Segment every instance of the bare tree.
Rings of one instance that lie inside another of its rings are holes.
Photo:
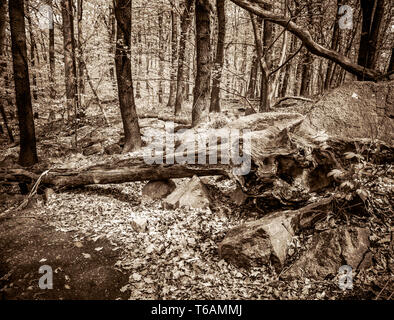
[[[130,51],[131,43],[131,11],[132,5],[131,0],[114,0],[114,10],[117,23],[117,33],[115,59],[119,101],[123,125],[125,137],[125,142],[123,152],[128,152],[139,149],[142,144],[140,130],[136,108],[133,89],[133,83],[131,69]]]
[[[209,104],[210,100],[210,88],[211,66],[210,21],[210,13],[211,9],[209,0],[195,0],[196,32],[196,46],[197,56],[196,63],[197,71],[194,90],[192,114],[192,125],[194,126],[201,122]]]
[[[75,46],[73,14],[73,0],[62,0],[61,4],[62,4],[63,32],[64,55],[65,75],[66,94],[67,102],[67,112],[68,120],[72,119],[70,118],[72,109],[76,117],[76,113],[78,102],[78,98],[77,94],[78,90],[76,67],[75,50]]]
[[[370,68],[364,67],[354,62],[349,58],[333,50],[324,47],[313,40],[309,32],[302,27],[280,14],[277,14],[264,9],[261,5],[262,1],[242,0],[230,0],[246,10],[274,23],[286,28],[290,32],[299,38],[307,49],[313,54],[330,60],[336,63],[349,72],[358,76],[364,76],[364,79],[369,80],[377,80],[382,78],[382,74],[378,71]]]
[[[13,66],[15,87],[15,92],[20,134],[20,144],[19,163],[23,166],[31,166],[38,162],[36,147],[35,129],[32,110],[30,86],[26,44],[24,1],[22,0],[14,0],[9,2],[9,11],[12,47]]]
[[[83,0],[77,0],[77,50],[78,56],[77,60],[78,70],[78,100],[82,106],[83,102],[83,96],[85,92],[84,72],[85,68],[84,63],[82,43],[83,43],[82,25],[83,13]]]
[[[213,78],[210,108],[210,112],[220,112],[220,85],[222,76],[222,72],[224,60],[224,53],[225,45],[224,47],[226,27],[225,4],[225,0],[216,0],[216,8],[218,20],[218,29],[217,46],[215,59],[214,63]]]
[[[191,21],[191,13],[193,4],[193,0],[185,0],[184,5],[184,9],[181,16],[181,31],[179,43],[178,59],[177,82],[176,91],[175,110],[175,114],[178,115],[181,111],[184,95],[183,95],[185,84],[184,86],[185,60],[186,43],[188,31]]]
[[[363,18],[362,23],[362,27],[359,51],[358,60],[358,64],[367,68],[375,68],[376,61],[379,48],[377,48],[377,44],[379,36],[381,22],[384,14],[384,0],[376,0],[376,6],[369,0],[360,0],[361,7]],[[363,80],[367,77],[363,74],[358,75],[358,80]]]
[[[37,100],[38,97],[37,92],[37,77],[35,69],[36,55],[36,47],[37,49],[36,43],[35,36],[33,32],[33,28],[32,23],[30,11],[30,5],[29,0],[26,0],[26,15],[28,23],[28,27],[30,39],[30,60],[31,66],[33,70],[30,71],[32,75],[32,82],[33,86],[32,91],[34,100]]]
[[[49,28],[49,49],[48,55],[49,53],[49,62],[50,72],[49,76],[50,84],[50,95],[53,100],[56,97],[56,93],[54,85],[55,85],[54,81],[55,69],[55,36],[54,23],[50,23]],[[51,9],[49,13],[52,16],[49,18],[53,19],[53,11],[52,0],[51,0],[47,3],[49,3]]]
[[[175,105],[176,95],[176,84],[177,62],[178,40],[178,21],[177,14],[174,10],[171,10],[171,77],[170,86],[169,99],[167,105],[168,107],[172,107]]]

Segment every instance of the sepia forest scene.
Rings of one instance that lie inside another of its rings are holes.
[[[0,0],[0,300],[394,300],[394,139],[394,6],[390,0]]]

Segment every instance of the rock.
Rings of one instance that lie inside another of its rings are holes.
[[[209,208],[210,204],[210,199],[207,188],[201,181],[198,176],[194,176],[191,180],[182,185],[178,186],[173,192],[164,199],[163,203],[164,209],[186,208],[190,208],[205,209]]]
[[[232,193],[231,191],[230,197],[234,203],[235,203],[239,206],[244,204],[248,198],[248,196],[247,194],[243,192],[242,188],[239,187],[241,186],[237,186],[235,190]]]
[[[391,144],[394,138],[394,81],[385,81],[376,83],[372,82],[363,82],[353,81],[328,92],[315,104],[311,104],[306,108],[304,104],[286,109],[290,111],[300,112],[306,114],[307,118],[304,125],[309,125],[319,130],[324,130],[331,136],[335,136],[345,138],[362,138],[379,139]]]
[[[147,219],[140,217],[138,217],[132,220],[131,225],[134,231],[139,232],[146,232],[148,223]]]
[[[353,227],[337,227],[339,228],[324,231],[320,233],[313,235],[311,243],[299,259],[288,269],[280,276],[284,279],[300,279],[305,277],[320,280],[337,275],[339,268],[343,265],[348,265],[352,267],[354,273],[359,268],[368,268],[372,262],[371,257],[368,253],[369,247],[369,230],[365,228]]]
[[[317,220],[322,218],[329,210],[332,199],[327,198],[298,210],[290,210],[273,213],[255,221],[248,222],[229,231],[223,241],[219,244],[218,249],[220,257],[237,266],[242,267],[255,267],[264,265],[270,263],[274,265],[277,270],[281,269],[285,261],[289,242],[293,239],[291,238],[302,230],[312,227]],[[322,212],[317,215],[316,212]]]
[[[105,141],[105,139],[101,133],[95,130],[86,135],[81,139],[80,138],[79,145],[80,147],[85,148],[89,147],[93,145],[98,144],[104,141]]]
[[[166,197],[173,192],[176,188],[176,184],[171,180],[159,180],[155,181],[150,181],[143,187],[142,192],[142,196],[150,198],[154,200],[158,199],[162,199]]]
[[[104,150],[103,146],[99,143],[92,145],[88,147],[83,150],[83,155],[88,156],[95,154],[101,154],[105,151]]]
[[[122,153],[122,149],[118,143],[114,143],[105,147],[105,153],[109,155],[120,154]]]

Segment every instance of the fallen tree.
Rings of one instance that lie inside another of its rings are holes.
[[[366,68],[353,62],[347,57],[333,50],[325,48],[313,40],[310,33],[303,27],[296,24],[287,17],[265,10],[261,7],[264,1],[256,0],[231,0],[232,2],[246,10],[260,17],[283,27],[300,39],[305,47],[313,54],[330,60],[338,64],[347,71],[355,75],[363,77],[363,79],[376,81],[384,78],[383,74],[376,70]]]
[[[177,136],[176,144],[181,142],[192,147],[187,152],[163,153],[164,163],[150,164],[146,160],[146,150],[135,156],[118,155],[109,157],[102,163],[82,168],[42,168],[38,169],[16,168],[0,168],[0,181],[4,183],[19,182],[34,183],[41,177],[41,186],[58,189],[96,184],[114,184],[134,181],[157,180],[198,176],[226,175],[235,180],[248,198],[252,200],[257,208],[264,212],[272,211],[280,207],[298,208],[307,202],[313,192],[319,192],[333,186],[335,178],[328,174],[334,169],[345,170],[349,162],[356,159],[346,159],[346,152],[367,153],[370,160],[379,163],[391,163],[393,159],[393,148],[379,142],[373,143],[369,140],[346,140],[320,135],[309,126],[302,115],[295,113],[266,113],[250,115],[229,123],[223,128],[209,131],[205,128],[190,129]],[[243,164],[235,161],[222,161],[222,150],[237,148],[234,144],[224,142],[204,148],[195,143],[195,139],[205,134],[207,138],[214,136],[223,137],[221,130],[231,128],[231,134],[240,130],[249,129],[241,137],[240,146],[243,152],[248,152],[250,169],[242,174],[237,171]],[[217,165],[209,162],[211,155],[217,155]],[[184,155],[189,155],[186,161],[173,161]],[[250,150],[244,146],[250,141]]]
[[[158,164],[151,165],[145,163],[143,157],[138,157],[127,160],[115,161],[78,170],[74,170],[65,168],[56,168],[50,169],[42,178],[42,184],[57,189],[64,187],[79,187],[94,184],[114,184],[137,181],[152,180],[160,180],[174,178],[180,178],[191,177],[195,175],[202,176],[222,175],[226,173],[227,165],[202,165],[172,164],[174,165]],[[0,168],[0,179],[3,183],[18,182],[30,183],[36,181],[42,173],[42,170],[27,170],[23,168]]]

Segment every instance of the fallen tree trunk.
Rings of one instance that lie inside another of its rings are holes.
[[[3,183],[18,182],[36,182],[44,170],[49,170],[41,179],[41,184],[56,189],[67,187],[78,187],[94,184],[113,184],[136,181],[157,180],[198,176],[227,175],[236,181],[249,200],[253,201],[256,208],[265,213],[282,208],[296,208],[306,203],[313,192],[319,192],[333,186],[334,178],[327,174],[335,168],[344,170],[350,160],[345,158],[346,152],[357,152],[364,149],[371,161],[386,163],[393,161],[393,148],[383,144],[371,144],[371,141],[337,139],[319,136],[304,120],[302,115],[295,113],[266,113],[262,114],[254,114],[236,120],[221,129],[194,128],[177,135],[176,142],[193,147],[184,152],[166,153],[160,154],[163,163],[151,164],[147,160],[147,149],[142,153],[125,159],[123,155],[109,157],[104,163],[79,169],[67,168],[43,168],[39,170],[29,170],[22,168],[0,168],[0,179]],[[245,161],[241,163],[224,157],[222,152],[228,148],[229,153],[241,147]],[[195,140],[203,138],[205,133],[205,138],[221,137],[222,143],[204,148]],[[229,129],[231,143],[224,141],[222,129]],[[233,144],[233,137],[240,138],[240,145]],[[247,170],[241,173],[238,169],[248,164]],[[210,161],[213,154],[217,158],[217,162]],[[250,131],[239,134],[244,128]],[[250,142],[250,149],[246,146]]]
[[[228,165],[200,165],[174,164],[170,165],[164,164],[146,164],[141,158],[98,165],[79,170],[60,168],[51,169],[42,179],[42,184],[57,189],[64,187],[79,187],[94,184],[114,184],[137,181],[152,180],[160,180],[174,178],[180,178],[191,177],[195,175],[200,176],[227,175]],[[41,173],[40,171],[30,171],[20,168],[0,168],[0,181],[7,183],[14,182],[23,182],[30,183],[38,179]]]

